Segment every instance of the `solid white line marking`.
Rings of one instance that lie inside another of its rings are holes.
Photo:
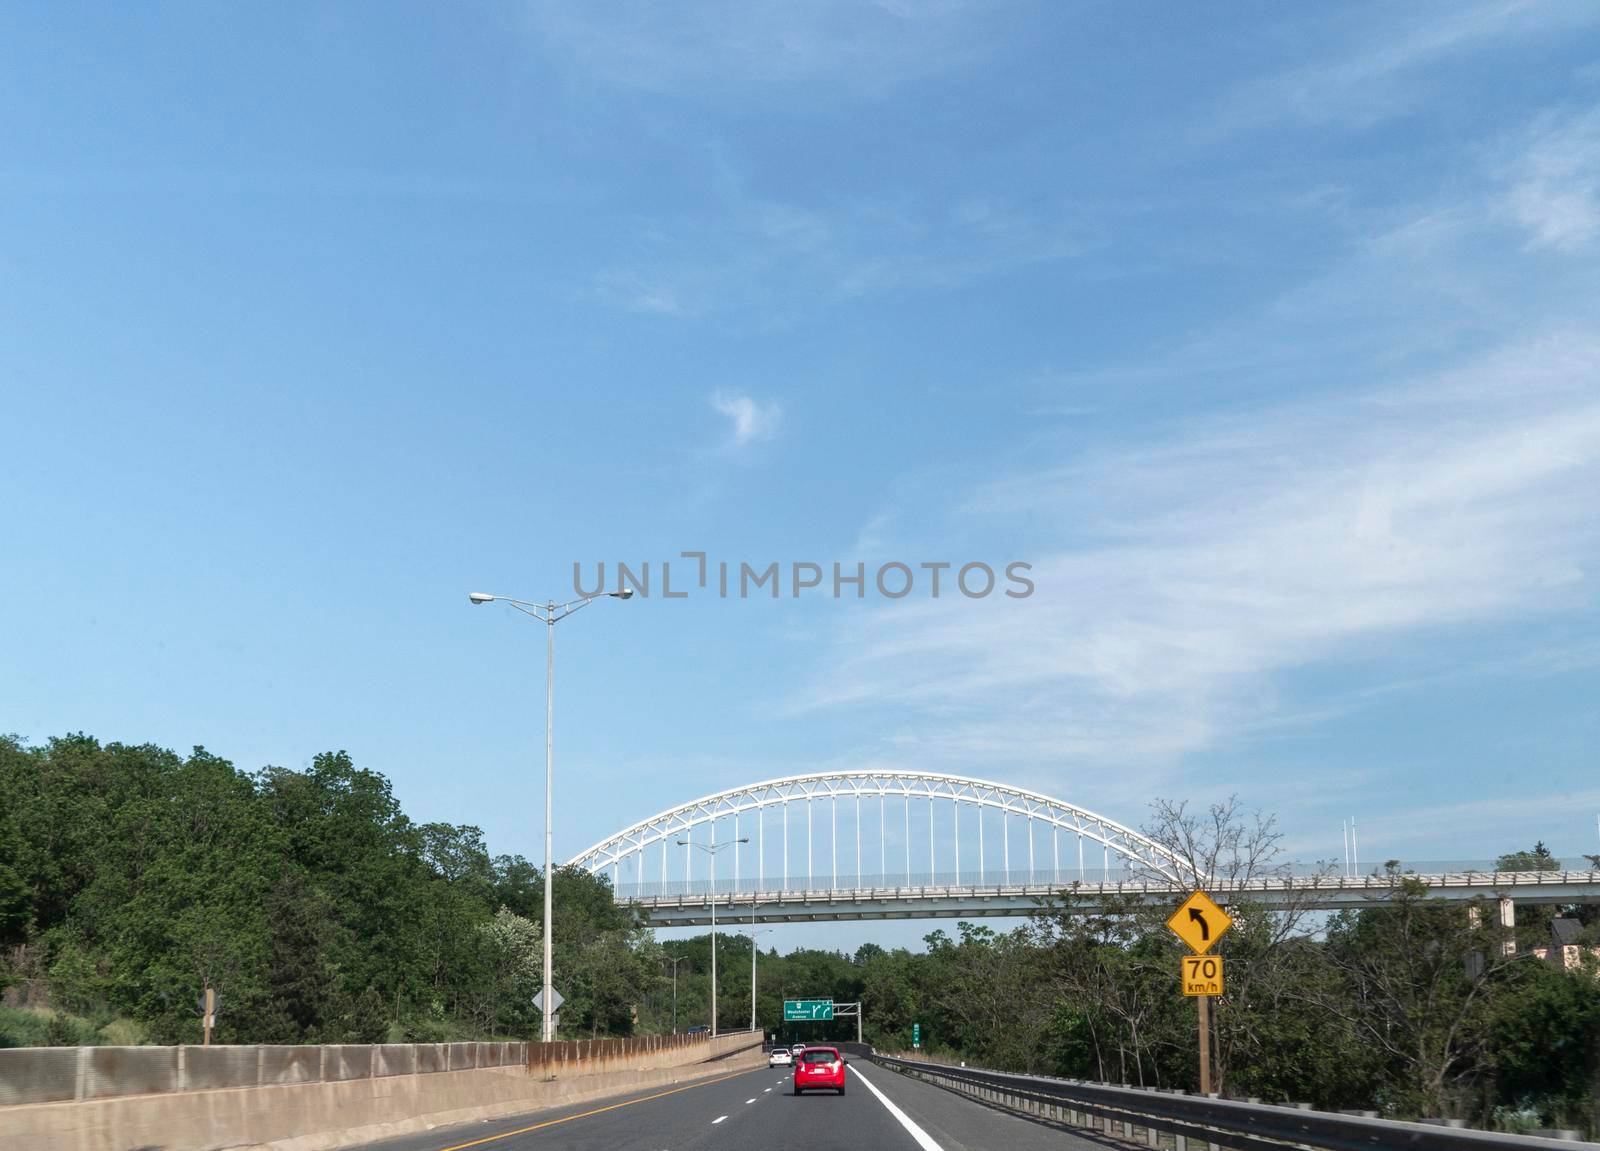
[[[719,1124],[725,1120],[729,1116],[723,1115],[713,1120],[713,1125]]]
[[[911,1136],[922,1151],[944,1151],[941,1147],[917,1124],[894,1103],[874,1084],[857,1069],[853,1069],[852,1075],[869,1089]]]

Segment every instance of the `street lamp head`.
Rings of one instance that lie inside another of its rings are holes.
[[[474,592],[469,594],[469,602],[473,604],[482,604],[494,601],[498,597],[488,593]]]
[[[629,588],[623,588],[616,592],[608,593],[610,596],[624,600],[632,598],[635,593],[633,589]]]

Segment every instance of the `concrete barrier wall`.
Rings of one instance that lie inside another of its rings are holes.
[[[531,1052],[570,1048],[577,1044],[459,1043],[418,1045],[227,1046],[32,1048],[0,1049],[0,1106],[174,1092],[340,1081],[363,1078],[528,1064]],[[611,1042],[645,1044],[644,1039]]]
[[[638,1059],[660,1056],[671,1063],[679,1052],[705,1049],[709,1036],[676,1035],[548,1043],[502,1042],[487,1043],[267,1046],[90,1047],[0,1049],[0,1105],[71,1101],[119,1096],[323,1082],[513,1066],[558,1076],[581,1067],[587,1072],[608,1070],[619,1060],[632,1067]]]
[[[212,1151],[219,1148],[270,1147],[278,1151],[319,1151],[455,1123],[520,1113],[745,1069],[761,1062],[760,1034],[741,1033],[717,1037],[662,1037],[553,1044],[396,1045],[316,1048],[225,1048],[17,1049],[0,1055],[36,1055],[0,1066],[0,1082],[14,1093],[56,1094],[57,1100],[0,1107],[0,1151]],[[202,1087],[203,1083],[226,1083],[248,1074],[249,1052],[260,1069],[249,1086]],[[120,1090],[118,1073],[157,1089],[134,1095]],[[76,1096],[68,1102],[59,1083],[50,1086],[51,1071],[65,1074]],[[424,1064],[470,1059],[473,1066],[428,1071]],[[84,1056],[83,1052],[143,1052],[136,1058]],[[192,1085],[187,1090],[162,1090],[175,1079]],[[475,1051],[439,1051],[437,1047],[471,1048]]]

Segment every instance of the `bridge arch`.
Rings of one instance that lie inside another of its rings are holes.
[[[858,769],[816,772],[777,778],[708,795],[641,820],[577,854],[568,864],[599,874],[609,873],[619,898],[744,892],[859,891],[905,886],[1106,883],[1126,878],[1182,883],[1196,879],[1187,861],[1134,829],[1079,806],[1032,790],[967,776],[921,771]]]

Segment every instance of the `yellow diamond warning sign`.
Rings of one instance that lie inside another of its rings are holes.
[[[1167,926],[1195,953],[1206,953],[1233,923],[1230,916],[1203,891],[1195,891],[1167,921]]]
[[[1184,996],[1219,996],[1224,993],[1223,960],[1221,956],[1201,955],[1190,955],[1181,958],[1181,978]]]

